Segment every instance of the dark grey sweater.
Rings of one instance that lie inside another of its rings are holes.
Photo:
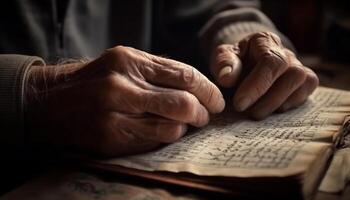
[[[0,145],[17,145],[22,146],[25,141],[24,115],[25,105],[23,94],[26,88],[26,73],[32,65],[45,65],[44,59],[47,63],[54,62],[61,58],[78,58],[83,57],[94,58],[102,53],[104,49],[119,45],[131,46],[151,53],[165,55],[196,66],[203,72],[207,72],[204,60],[206,53],[214,46],[221,43],[233,43],[252,33],[267,30],[272,31],[279,34],[268,18],[256,9],[259,8],[259,1],[253,0],[131,0],[124,1],[114,0],[5,0],[0,2],[0,48]],[[290,43],[282,36],[286,45]]]

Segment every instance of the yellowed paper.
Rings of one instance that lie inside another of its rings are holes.
[[[343,190],[350,179],[350,148],[345,148],[336,152],[334,157],[321,184],[319,188],[319,191],[331,193],[335,193],[340,192]]]
[[[156,151],[140,155],[104,161],[104,163],[120,165],[127,167],[150,171],[190,172],[198,175],[247,177],[258,176],[280,176],[293,175],[304,172],[326,149],[331,147],[341,127],[350,105],[350,93],[333,89],[320,88],[311,96],[309,101],[299,108],[283,114],[276,114],[262,121],[254,121],[235,117],[233,113],[225,113],[213,118],[208,126],[184,137],[177,142],[164,147]]]

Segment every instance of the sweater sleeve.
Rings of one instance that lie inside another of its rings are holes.
[[[25,95],[27,73],[31,66],[35,65],[39,66],[41,65],[45,65],[44,61],[39,57],[19,55],[7,54],[1,54],[0,57],[0,146],[10,146],[11,148],[22,147],[25,143],[24,126],[25,101]]]
[[[273,32],[280,36],[283,44],[288,48],[295,51],[293,46],[289,40],[281,33],[279,32],[269,18],[260,11],[256,9],[252,8],[239,8],[237,9],[229,9],[219,13],[213,16],[205,25],[200,32],[199,35],[202,52],[201,53],[206,57],[212,49],[218,45],[226,43],[227,44],[233,44],[241,40],[247,36],[251,34],[264,31],[268,31]]]

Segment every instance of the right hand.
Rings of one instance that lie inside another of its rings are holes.
[[[115,156],[142,152],[153,149],[162,143],[170,143],[175,141],[185,134],[187,124],[199,127],[206,125],[209,120],[209,113],[218,113],[224,109],[225,102],[218,88],[196,69],[183,63],[149,54],[129,47],[118,46],[107,50],[102,56],[87,64],[72,64],[63,66],[35,67],[30,71],[28,80],[30,85],[27,95],[29,109],[28,118],[33,140],[40,138],[44,143],[58,145],[59,147],[72,146],[78,149],[108,156]]]
[[[211,70],[218,84],[223,87],[232,89],[233,98],[233,105],[236,111],[243,112],[256,119],[262,119],[276,111],[286,111],[302,105],[316,88],[319,83],[317,75],[310,69],[301,63],[293,52],[283,46],[282,42],[278,35],[271,32],[260,32],[249,35],[238,42],[234,44],[223,44],[216,47],[213,51],[211,57]]]

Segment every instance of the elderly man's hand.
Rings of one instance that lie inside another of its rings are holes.
[[[251,35],[234,45],[226,44],[218,46],[213,52],[211,58],[211,71],[219,85],[227,88],[236,87],[236,91],[233,98],[233,105],[237,111],[244,111],[254,118],[259,119],[263,118],[270,114],[276,110],[284,111],[295,107],[303,103],[318,85],[318,79],[314,72],[301,64],[301,63],[290,50],[284,48],[279,37],[273,33],[264,32]]]
[[[146,151],[154,148],[160,144],[173,142],[182,136],[186,131],[187,124],[199,127],[207,124],[209,120],[209,114],[221,112],[224,108],[225,102],[218,88],[197,70],[191,66],[172,60],[156,56],[128,47],[119,46],[108,50],[99,58],[87,64],[72,64],[59,67],[35,68],[30,72],[29,81],[30,87],[27,94],[29,107],[29,118],[33,140],[37,137],[45,142],[61,146],[72,146],[79,149],[109,156],[115,156]]]

